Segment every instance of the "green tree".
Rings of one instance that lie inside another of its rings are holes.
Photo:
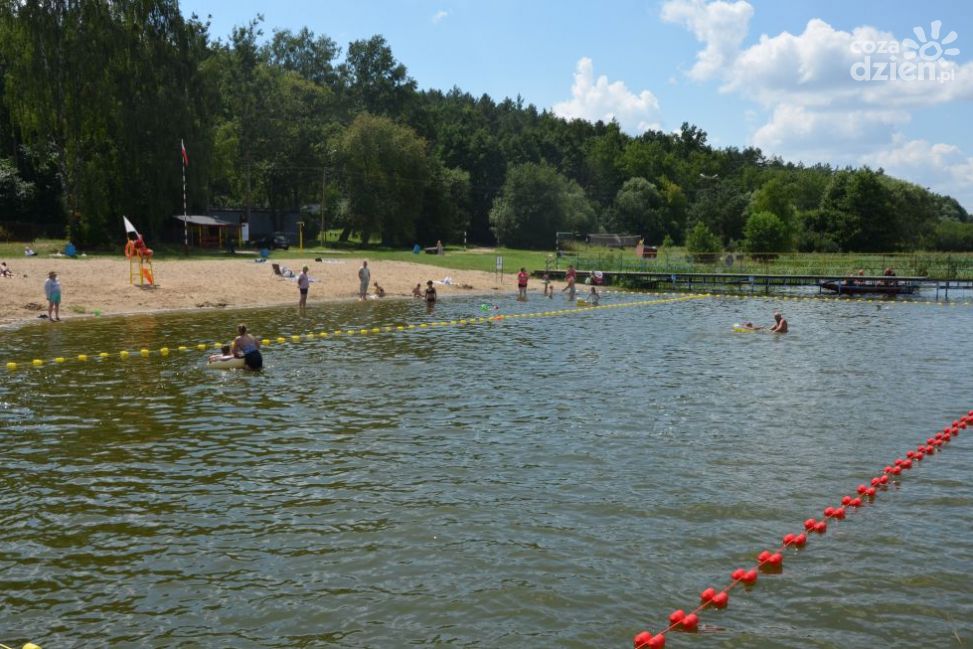
[[[789,229],[780,218],[773,213],[768,211],[751,213],[744,228],[745,242],[745,248],[750,252],[774,253],[787,251],[791,249],[791,237]]]
[[[722,245],[718,237],[702,222],[697,222],[689,232],[686,238],[686,246],[688,251],[695,254],[708,254],[717,253],[722,250]]]
[[[667,222],[668,210],[665,200],[654,184],[641,177],[635,177],[626,181],[616,195],[614,207],[614,217],[612,226],[616,231],[639,234],[649,243],[659,242],[668,233]]]
[[[383,244],[391,246],[410,245],[414,242],[417,222],[423,210],[423,199],[430,181],[431,166],[427,154],[425,142],[410,129],[396,124],[386,117],[362,114],[349,126],[341,140],[339,153],[348,205],[349,230],[358,232],[363,243],[368,243],[372,235],[379,234]]]
[[[570,227],[582,227],[592,220],[593,212],[579,185],[558,173],[551,165],[527,163],[511,167],[508,171],[506,181],[500,195],[495,200],[490,215],[490,221],[499,242],[503,245],[539,249],[550,248],[557,231]]]

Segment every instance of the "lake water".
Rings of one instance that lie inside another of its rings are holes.
[[[973,308],[896,303],[711,298],[681,302],[271,345],[263,373],[207,371],[198,352],[0,371],[0,460],[0,642],[14,646],[31,639],[47,649],[70,647],[630,647],[635,632],[664,629],[670,611],[695,607],[701,589],[727,585],[731,569],[753,565],[755,555],[823,510],[971,407]],[[701,613],[705,634],[669,634],[667,647],[948,647],[973,638],[973,486],[973,428],[923,463],[874,501],[785,558],[783,574],[762,576],[751,590],[733,589],[729,609]],[[481,317],[480,298],[446,300],[430,315],[421,304],[405,301],[336,304],[310,309],[305,319],[284,308],[241,313],[212,311],[44,324],[2,333],[1,362],[229,340],[241,318],[261,337]],[[774,308],[783,308],[793,331],[785,336],[732,333],[734,321],[768,321]],[[504,296],[493,313],[516,314],[564,307],[564,300],[519,302]],[[609,295],[603,304],[633,299]]]

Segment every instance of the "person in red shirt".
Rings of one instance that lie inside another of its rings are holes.
[[[526,300],[527,295],[528,275],[525,268],[523,266],[517,276],[518,286],[518,300]]]

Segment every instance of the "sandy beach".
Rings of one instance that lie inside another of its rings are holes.
[[[48,312],[43,287],[49,271],[57,271],[62,287],[61,319],[69,320],[73,318],[199,308],[239,308],[297,304],[298,292],[296,281],[275,275],[270,262],[256,264],[253,258],[201,260],[156,260],[153,265],[156,288],[144,288],[130,283],[129,263],[126,259],[101,257],[77,259],[46,257],[6,259],[14,278],[0,278],[0,325],[14,325],[38,320]],[[449,276],[450,284],[435,284],[442,300],[456,295],[489,294],[501,291],[516,292],[516,280],[508,275],[500,286],[491,272],[457,270],[406,262],[369,260],[372,282],[379,281],[388,298],[411,297],[412,288],[429,280],[441,282]],[[356,299],[358,294],[358,271],[362,257],[343,259],[289,259],[278,263],[298,273],[307,264],[312,282],[309,293],[308,305],[325,301]],[[531,291],[541,291],[540,281],[532,280]]]

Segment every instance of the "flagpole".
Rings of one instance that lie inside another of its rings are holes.
[[[186,193],[186,178],[185,171],[186,167],[185,160],[185,148],[184,143],[181,139],[181,150],[182,158],[181,162],[182,174],[183,203],[184,211],[184,250],[187,255],[188,253],[188,217]]]

